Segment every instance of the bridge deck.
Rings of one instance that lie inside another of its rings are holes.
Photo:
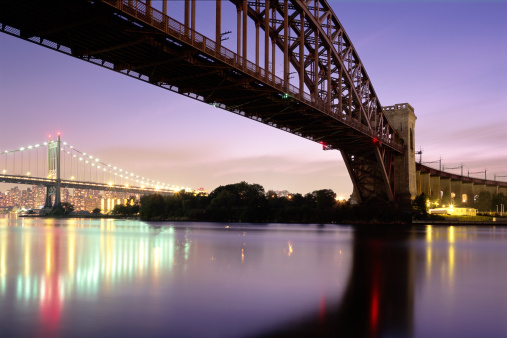
[[[111,185],[102,183],[89,182],[69,180],[61,180],[60,185],[61,188],[86,189],[94,190],[122,192],[136,194],[147,194],[158,193],[166,195],[175,193],[171,190],[159,189],[144,187],[146,188],[131,186],[119,185],[115,184]],[[31,185],[56,186],[56,179],[11,175],[6,175],[0,174],[0,183],[27,184]]]
[[[374,158],[371,141],[375,137],[380,139],[386,147],[401,153],[403,149],[401,145],[372,131],[365,125],[349,116],[330,111],[320,102],[312,102],[309,95],[300,96],[297,88],[290,85],[286,86],[283,80],[267,73],[261,68],[239,57],[231,51],[217,45],[211,40],[166,17],[154,17],[128,7],[122,13],[105,2],[110,2],[114,5],[116,1],[93,2],[80,0],[55,2],[37,1],[9,1],[0,3],[0,30],[30,41],[114,70],[150,83],[205,102],[311,140],[324,143],[331,148],[339,149],[351,154],[358,154]],[[289,97],[282,95],[289,92]]]
[[[489,186],[507,187],[507,182],[498,181],[492,180],[485,180],[483,179],[459,175],[438,170],[424,165],[416,162],[416,170],[422,173],[428,173],[435,176],[439,176],[441,178],[448,178],[453,180],[471,183]]]

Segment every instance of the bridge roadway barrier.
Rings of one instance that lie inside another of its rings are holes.
[[[474,197],[484,191],[490,192],[492,194],[502,193],[507,196],[507,182],[491,180],[487,180],[471,177],[458,175],[438,170],[416,162],[417,194],[425,193],[432,201],[437,200],[440,202],[447,202],[442,200],[442,197],[454,194],[454,198],[464,203],[468,203],[474,199]]]
[[[171,195],[175,192],[171,190],[161,189],[120,185],[112,185],[100,183],[69,180],[60,180],[60,188],[82,189],[122,192],[136,194],[150,194],[157,193],[165,195]],[[31,185],[54,186],[56,183],[56,179],[52,179],[36,177],[7,175],[0,174],[0,183],[25,184]]]

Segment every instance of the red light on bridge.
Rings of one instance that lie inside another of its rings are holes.
[[[323,150],[326,150],[326,146],[327,144],[325,142],[321,141],[322,142],[318,142],[322,145]]]
[[[381,143],[379,139],[375,137],[372,139],[373,144],[379,146],[381,146]]]

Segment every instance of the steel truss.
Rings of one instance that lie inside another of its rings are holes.
[[[195,99],[199,100],[325,145],[326,149],[337,149],[341,151],[360,201],[366,203],[374,197],[394,202],[393,157],[404,152],[397,133],[382,111],[382,107],[364,67],[348,36],[327,1],[323,0],[229,0],[237,8],[237,51],[233,52],[221,45],[221,15],[222,1],[216,0],[216,35],[214,40],[195,32],[197,0],[185,1],[185,20],[182,24],[167,15],[167,2],[163,1],[163,10],[159,11],[151,7],[151,1],[119,0],[42,2],[27,0],[0,2],[0,31],[7,33]],[[283,52],[283,77],[278,77],[275,69],[277,50]],[[248,25],[255,27],[255,45],[247,42]],[[264,32],[264,68],[261,64],[260,47],[261,31]],[[249,48],[255,48],[255,63],[246,59]]]

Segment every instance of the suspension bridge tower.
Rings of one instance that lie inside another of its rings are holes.
[[[48,142],[47,149],[47,174],[48,172],[47,179],[54,179],[55,183],[46,187],[46,197],[43,211],[44,210],[47,213],[61,205],[60,190],[61,179],[60,172],[60,160],[61,146],[60,135],[59,133],[56,141],[51,141],[51,136]]]

